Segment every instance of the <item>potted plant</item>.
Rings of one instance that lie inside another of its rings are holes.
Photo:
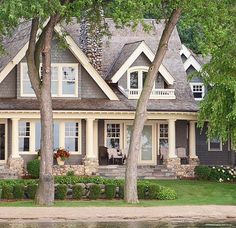
[[[66,151],[68,150],[62,148],[58,148],[55,154],[54,153],[54,157],[57,161],[58,165],[64,165],[66,159],[68,159],[70,155],[69,151]]]

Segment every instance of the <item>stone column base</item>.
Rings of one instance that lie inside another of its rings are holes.
[[[167,159],[163,161],[164,165],[166,165],[166,167],[170,169],[175,170],[179,168],[181,164],[180,162],[180,158],[176,157],[177,158],[167,158]]]
[[[19,175],[17,176],[22,176],[24,173],[24,161],[22,157],[15,158],[9,157],[8,160],[7,164],[10,170],[11,170],[17,173]]]
[[[96,158],[89,158],[85,157],[83,160],[84,168],[84,174],[89,176],[93,175],[97,175],[98,171],[99,164],[98,163],[98,159]]]
[[[197,157],[193,158],[189,158],[189,165],[194,166],[198,166],[200,163],[199,158]]]

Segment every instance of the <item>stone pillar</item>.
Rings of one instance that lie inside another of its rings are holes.
[[[195,164],[195,166],[199,164],[199,160],[197,155],[196,154],[196,138],[195,129],[196,121],[190,121],[189,124],[189,164],[194,166]]]
[[[95,122],[93,118],[87,118],[86,121],[86,156],[84,159],[85,176],[86,175],[96,175],[98,168],[98,157],[96,152],[98,151],[94,150],[94,144],[96,140],[95,141],[94,136],[96,135],[94,132],[94,122]]]
[[[12,120],[12,153],[10,157],[8,159],[8,165],[10,169],[11,170],[15,172],[20,176],[23,174],[24,170],[24,162],[23,158],[19,155],[19,140],[18,142],[19,134],[19,128],[18,124],[19,122],[19,118],[14,118],[10,119]]]

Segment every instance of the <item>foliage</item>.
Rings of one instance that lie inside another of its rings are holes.
[[[23,199],[24,197],[25,186],[22,184],[18,184],[14,186],[13,189],[13,195],[14,199]]]
[[[140,199],[145,199],[147,195],[147,185],[144,183],[138,183],[137,187],[138,197]]]
[[[55,159],[60,158],[62,159],[60,160],[65,160],[69,158],[70,156],[69,150],[68,152],[67,150],[60,148],[58,148],[56,152],[55,154],[54,152],[54,157]]]
[[[60,184],[56,186],[55,193],[55,198],[58,199],[62,200],[66,199],[67,193],[67,185],[63,184]]]
[[[32,160],[27,163],[27,169],[28,173],[33,177],[31,178],[35,178],[35,179],[39,178],[40,166],[40,160],[36,159]]]
[[[99,198],[101,194],[101,190],[99,185],[95,184],[91,184],[93,185],[90,185],[89,190],[89,199],[94,200]]]
[[[149,184],[148,189],[148,199],[157,199],[157,196],[160,190],[161,186],[160,186],[157,184]]]
[[[124,199],[124,185],[119,185],[119,197],[120,199]]]
[[[13,186],[9,185],[3,185],[2,188],[2,199],[13,199]]]
[[[75,199],[81,199],[84,193],[84,189],[81,185],[77,184],[73,186],[72,191],[72,198]]]
[[[209,174],[210,176],[211,171],[210,167],[206,166],[196,166],[194,170],[195,174],[196,177],[200,180],[208,180],[209,178]]]
[[[110,199],[115,198],[116,194],[116,185],[112,184],[108,184],[106,185],[105,186],[105,195],[107,199]]]
[[[4,185],[9,185],[13,187],[14,186],[18,184],[23,184],[25,186],[32,184],[37,184],[38,182],[38,180],[34,179],[1,179],[0,182],[0,188]]]
[[[35,197],[38,185],[36,184],[29,184],[28,186],[27,184],[26,190],[26,194],[29,199],[34,199]]]
[[[66,174],[66,176],[75,176],[75,172],[73,171],[68,171]]]
[[[173,200],[177,198],[177,193],[173,189],[165,187],[161,187],[159,190],[158,194],[157,195],[157,199],[162,200]]]

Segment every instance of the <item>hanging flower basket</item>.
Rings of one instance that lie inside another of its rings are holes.
[[[54,157],[57,161],[58,165],[63,165],[65,164],[65,160],[69,158],[70,154],[69,151],[65,150],[66,149],[59,148],[54,155]]]

